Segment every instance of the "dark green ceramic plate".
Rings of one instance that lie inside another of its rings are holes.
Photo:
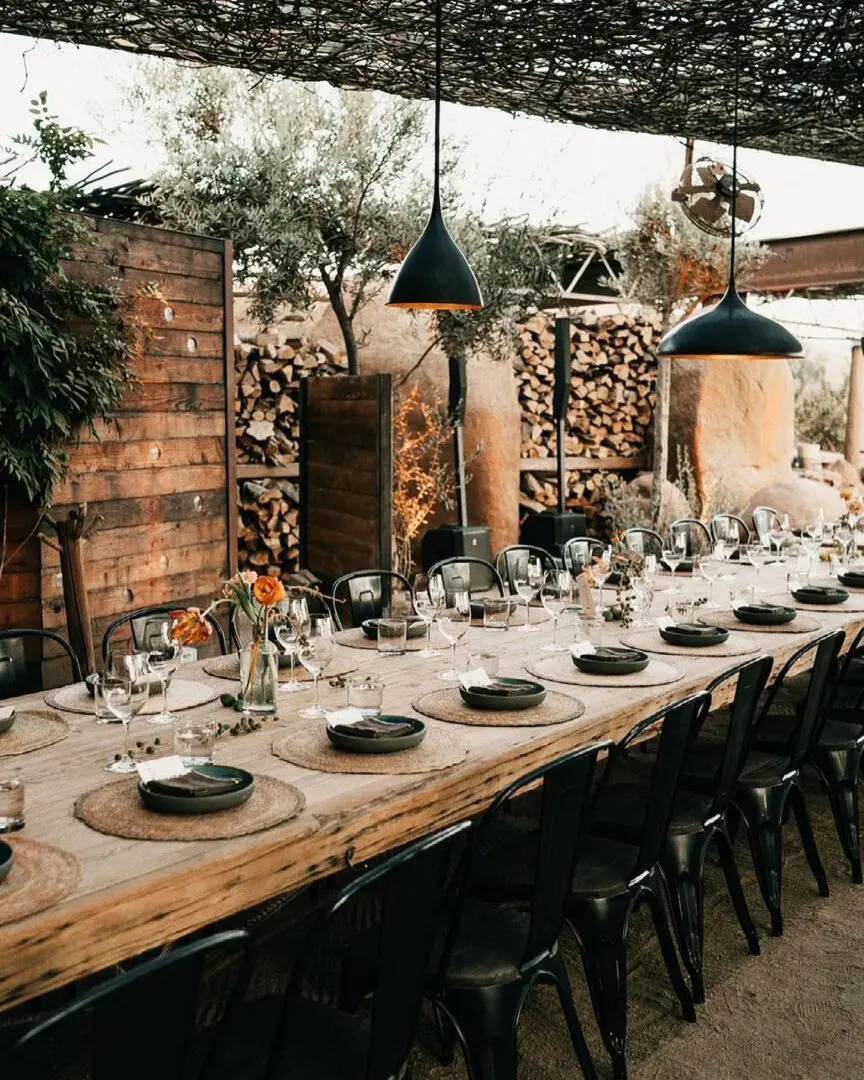
[[[425,623],[418,617],[409,616],[406,621],[407,623],[407,638],[409,639],[422,637],[425,633]],[[363,621],[362,626],[363,633],[369,638],[376,641],[378,637],[378,619],[370,619]]]
[[[798,612],[794,608],[777,605],[764,604],[756,604],[752,605],[742,605],[737,608],[733,609],[733,614],[741,622],[753,625],[778,625],[790,623],[796,618]]]
[[[467,690],[460,686],[459,691],[464,703],[473,708],[496,711],[516,711],[537,706],[545,700],[547,691],[542,684],[525,679],[497,677],[493,681],[493,690],[496,685],[503,688],[510,687],[521,687],[532,688],[524,693],[499,693],[489,692],[479,687]]]
[[[793,597],[800,602],[809,604],[828,605],[834,605],[843,603],[848,599],[849,593],[844,588],[823,586],[806,586],[792,592]]]
[[[350,735],[342,731],[333,730],[328,723],[326,730],[328,738],[335,749],[350,753],[373,754],[381,754],[392,753],[410,749],[419,745],[426,736],[426,725],[418,719],[410,717],[382,715],[376,718],[382,724],[390,723],[402,725],[410,724],[413,729],[411,733],[397,736],[381,735],[372,736],[364,735]]]
[[[860,589],[864,589],[864,574],[853,572],[848,572],[843,574],[838,574],[838,579],[841,584],[850,588]]]
[[[728,639],[729,633],[726,629],[712,626],[692,627],[688,625],[680,625],[660,628],[660,634],[664,641],[670,644],[685,647],[702,648],[724,643]]]
[[[4,718],[0,718],[0,734],[7,732],[11,729],[15,721],[16,715],[14,710],[11,715]]]
[[[9,844],[0,841],[0,883],[9,875],[14,863],[14,852]]]
[[[146,783],[139,781],[138,787],[140,796],[145,807],[156,812],[182,814],[199,814],[217,812],[240,805],[249,799],[254,790],[255,783],[254,776],[245,770],[228,766],[208,765],[195,766],[195,771],[216,779],[237,778],[240,782],[233,791],[212,795],[170,795],[161,792],[151,791]]]
[[[611,647],[605,647],[594,652],[580,654],[570,653],[574,664],[580,671],[591,674],[608,675],[623,675],[641,672],[647,667],[650,661],[648,654],[634,649]]]

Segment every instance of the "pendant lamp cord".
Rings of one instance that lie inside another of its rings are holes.
[[[734,36],[735,40],[734,61],[733,133],[732,182],[731,235],[729,289],[733,291],[736,287],[735,265],[736,247],[736,217],[738,182],[737,166],[738,150],[738,124],[740,69],[740,12],[736,3],[734,17]]]
[[[442,19],[441,0],[436,0],[435,15],[435,86],[434,109],[434,171],[433,208],[440,208],[440,123],[441,101],[442,67]]]

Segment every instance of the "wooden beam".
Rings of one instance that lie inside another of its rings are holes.
[[[236,480],[262,479],[275,479],[298,478],[300,474],[300,464],[296,462],[281,466],[262,464],[237,464],[236,469]]]
[[[741,287],[758,292],[786,292],[790,290],[827,289],[860,285],[864,285],[864,229],[858,228],[814,235],[773,239],[760,242],[773,253],[763,265],[742,280]]]
[[[643,454],[628,456],[588,457],[565,457],[565,468],[569,471],[577,471],[643,469],[647,468],[647,457]],[[520,472],[554,473],[557,468],[557,460],[554,456],[545,458],[522,458],[520,462]]]
[[[224,307],[223,327],[225,416],[225,457],[227,498],[226,502],[227,524],[227,563],[229,575],[233,576],[238,568],[238,521],[237,456],[234,406],[236,394],[235,380],[233,303],[233,243],[226,239],[223,247],[222,276]]]

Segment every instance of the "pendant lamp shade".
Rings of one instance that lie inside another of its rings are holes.
[[[711,360],[741,357],[756,360],[769,360],[803,357],[803,348],[799,340],[782,325],[748,308],[731,283],[722,300],[712,309],[691,317],[669,331],[661,340],[657,349],[657,355],[681,358]]]
[[[441,0],[436,0],[435,24],[434,182],[432,207],[426,226],[403,262],[393,282],[387,302],[388,306],[419,310],[477,310],[483,307],[481,291],[471,267],[448,231],[443,218],[440,195],[440,120],[442,53],[442,29]]]

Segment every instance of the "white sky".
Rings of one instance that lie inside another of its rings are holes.
[[[442,115],[444,133],[464,146],[461,164],[465,200],[484,210],[488,220],[525,213],[534,220],[584,226],[588,231],[601,232],[626,225],[629,213],[649,182],[671,190],[683,164],[683,146],[677,139],[639,134],[599,131],[488,110],[445,104]],[[142,131],[123,114],[122,94],[137,61],[126,53],[0,35],[0,146],[30,125],[29,102],[41,90],[47,90],[50,104],[61,120],[105,139],[106,145],[98,149],[96,161],[112,158],[116,166],[130,166],[129,177],[146,176],[159,162]],[[744,149],[739,152],[740,170],[759,180],[766,201],[763,216],[752,234],[758,239],[864,226],[864,169]],[[791,300],[772,303],[771,315],[790,321],[792,331],[814,335],[808,352],[833,359],[832,370],[848,356],[848,338],[864,333],[864,301],[818,302]],[[696,154],[715,153],[728,160],[728,149],[697,142]],[[821,338],[839,338],[834,344]]]

